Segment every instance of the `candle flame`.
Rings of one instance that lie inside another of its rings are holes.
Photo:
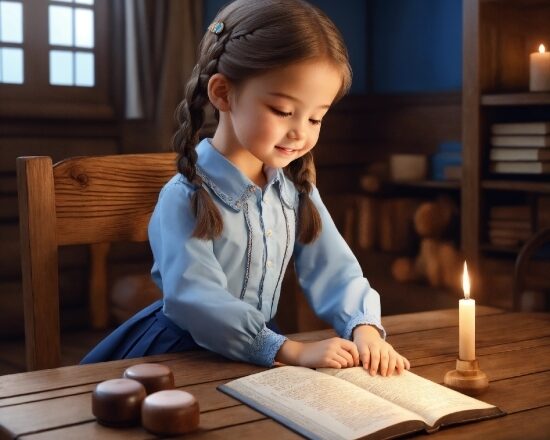
[[[468,274],[466,261],[464,262],[463,279],[463,285],[464,297],[467,299],[471,298],[470,297],[470,282]]]
[[[545,53],[545,48],[544,44],[540,44],[539,47],[539,53]]]

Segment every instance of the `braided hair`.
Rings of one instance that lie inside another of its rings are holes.
[[[209,103],[207,87],[210,76],[220,72],[236,85],[253,76],[297,62],[319,58],[327,59],[342,71],[342,83],[337,100],[348,91],[351,83],[351,70],[346,49],[339,31],[326,15],[318,9],[303,0],[236,0],[223,8],[216,16],[214,23],[223,23],[221,32],[207,31],[201,42],[198,61],[187,84],[184,100],[177,106],[176,115],[179,127],[173,138],[173,147],[178,154],[177,169],[196,189],[192,197],[192,207],[197,221],[193,236],[202,239],[218,238],[223,229],[223,221],[219,210],[213,201],[196,169],[197,155],[195,148],[199,140],[199,133],[205,118],[204,108]],[[319,213],[310,198],[315,180],[315,170],[312,153],[308,152],[285,167],[284,172],[293,182],[299,194],[298,225],[298,240],[303,243],[309,243],[315,240],[321,231],[322,225]]]

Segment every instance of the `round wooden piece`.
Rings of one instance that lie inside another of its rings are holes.
[[[146,397],[142,406],[142,426],[154,434],[163,435],[175,435],[187,433],[196,429],[199,424],[199,406],[198,402],[192,394],[181,390],[164,390],[152,394]]]
[[[469,361],[464,361],[457,358],[456,365],[456,369],[447,372],[444,377],[444,383],[446,386],[462,393],[474,396],[481,394],[488,388],[489,383],[488,378],[484,372],[479,369],[479,365],[477,360]]]
[[[124,371],[124,377],[138,381],[145,387],[147,394],[151,394],[158,391],[169,389],[173,389],[175,385],[174,380],[174,376],[171,370],[166,365],[151,363],[144,363],[131,366]]]
[[[146,392],[144,386],[140,383],[134,380],[123,378],[104,381],[98,384],[95,388],[92,395],[92,412],[97,419],[99,423],[110,426],[131,426],[139,423],[140,419],[142,403],[146,396]]]

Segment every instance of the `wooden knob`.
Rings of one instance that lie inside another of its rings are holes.
[[[198,402],[192,394],[181,390],[164,390],[152,394],[146,397],[142,406],[142,424],[144,428],[157,435],[175,435],[187,433],[196,429],[199,424],[199,406]]]
[[[145,387],[147,395],[159,391],[169,389],[173,389],[175,385],[174,380],[174,376],[170,368],[162,364],[148,363],[144,363],[131,366],[124,371],[124,377],[138,381]]]
[[[130,426],[139,423],[140,419],[142,403],[146,396],[146,392],[144,387],[141,383],[130,379],[122,378],[109,380],[99,383],[95,388],[92,395],[92,412],[97,419],[99,423],[110,426]]]

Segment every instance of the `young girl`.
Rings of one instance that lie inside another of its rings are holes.
[[[315,187],[312,150],[318,139],[321,122],[332,103],[346,93],[351,83],[351,72],[343,40],[332,22],[319,10],[301,0],[237,0],[221,10],[201,42],[200,56],[177,112],[180,126],[174,138],[179,173],[164,186],[149,224],[149,239],[155,259],[151,274],[163,293],[163,300],[150,305],[117,329],[84,358],[83,363],[135,357],[202,347],[232,359],[270,366],[276,361],[294,365],[342,368],[361,365],[372,374],[390,375],[409,368],[409,362],[384,341],[385,333],[381,324],[379,296],[364,277],[358,262],[336,228]],[[341,337],[310,343],[295,342],[271,330],[269,324],[276,314],[283,276],[292,255],[301,286],[311,306],[320,317],[331,323]],[[214,106],[219,123],[212,139],[197,141],[204,119],[204,107],[209,103]]]

